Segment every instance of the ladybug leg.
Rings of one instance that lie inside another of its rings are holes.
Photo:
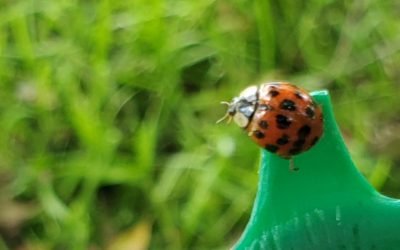
[[[289,160],[289,169],[294,172],[298,171],[299,169],[299,168],[295,166],[294,161],[293,157],[292,159],[291,157]]]

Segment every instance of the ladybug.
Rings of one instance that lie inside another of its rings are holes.
[[[237,125],[247,131],[251,139],[260,146],[268,151],[276,154],[285,159],[292,159],[292,157],[308,150],[315,145],[323,133],[323,116],[321,107],[316,104],[308,92],[292,84],[285,82],[273,82],[250,86],[243,90],[238,97],[233,98],[232,102],[221,102],[228,106],[227,114],[217,122],[219,122],[227,118],[234,121]]]

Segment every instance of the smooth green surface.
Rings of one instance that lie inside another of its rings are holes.
[[[234,249],[335,249],[400,249],[400,201],[388,198],[381,195],[367,182],[354,165],[351,159],[335,120],[330,101],[328,91],[313,92],[314,99],[322,105],[325,118],[325,132],[320,142],[311,150],[294,158],[294,164],[301,169],[296,172],[289,171],[289,162],[265,151],[262,152],[259,186],[251,217],[246,229]]]

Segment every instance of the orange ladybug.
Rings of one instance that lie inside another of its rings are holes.
[[[250,86],[243,90],[238,97],[233,98],[232,102],[221,102],[228,105],[227,113],[219,122],[227,118],[232,119],[240,127],[247,131],[251,139],[261,147],[286,159],[291,159],[293,156],[306,151],[316,144],[323,133],[323,116],[321,107],[317,105],[306,91],[296,86],[286,82],[273,82]]]

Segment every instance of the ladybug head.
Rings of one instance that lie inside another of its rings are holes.
[[[216,122],[218,123],[228,118],[228,123],[233,119],[238,126],[242,128],[246,128],[250,122],[252,118],[255,111],[258,98],[258,86],[250,86],[240,93],[238,97],[233,98],[232,102],[220,102],[228,106],[228,109],[225,115],[219,120]]]

